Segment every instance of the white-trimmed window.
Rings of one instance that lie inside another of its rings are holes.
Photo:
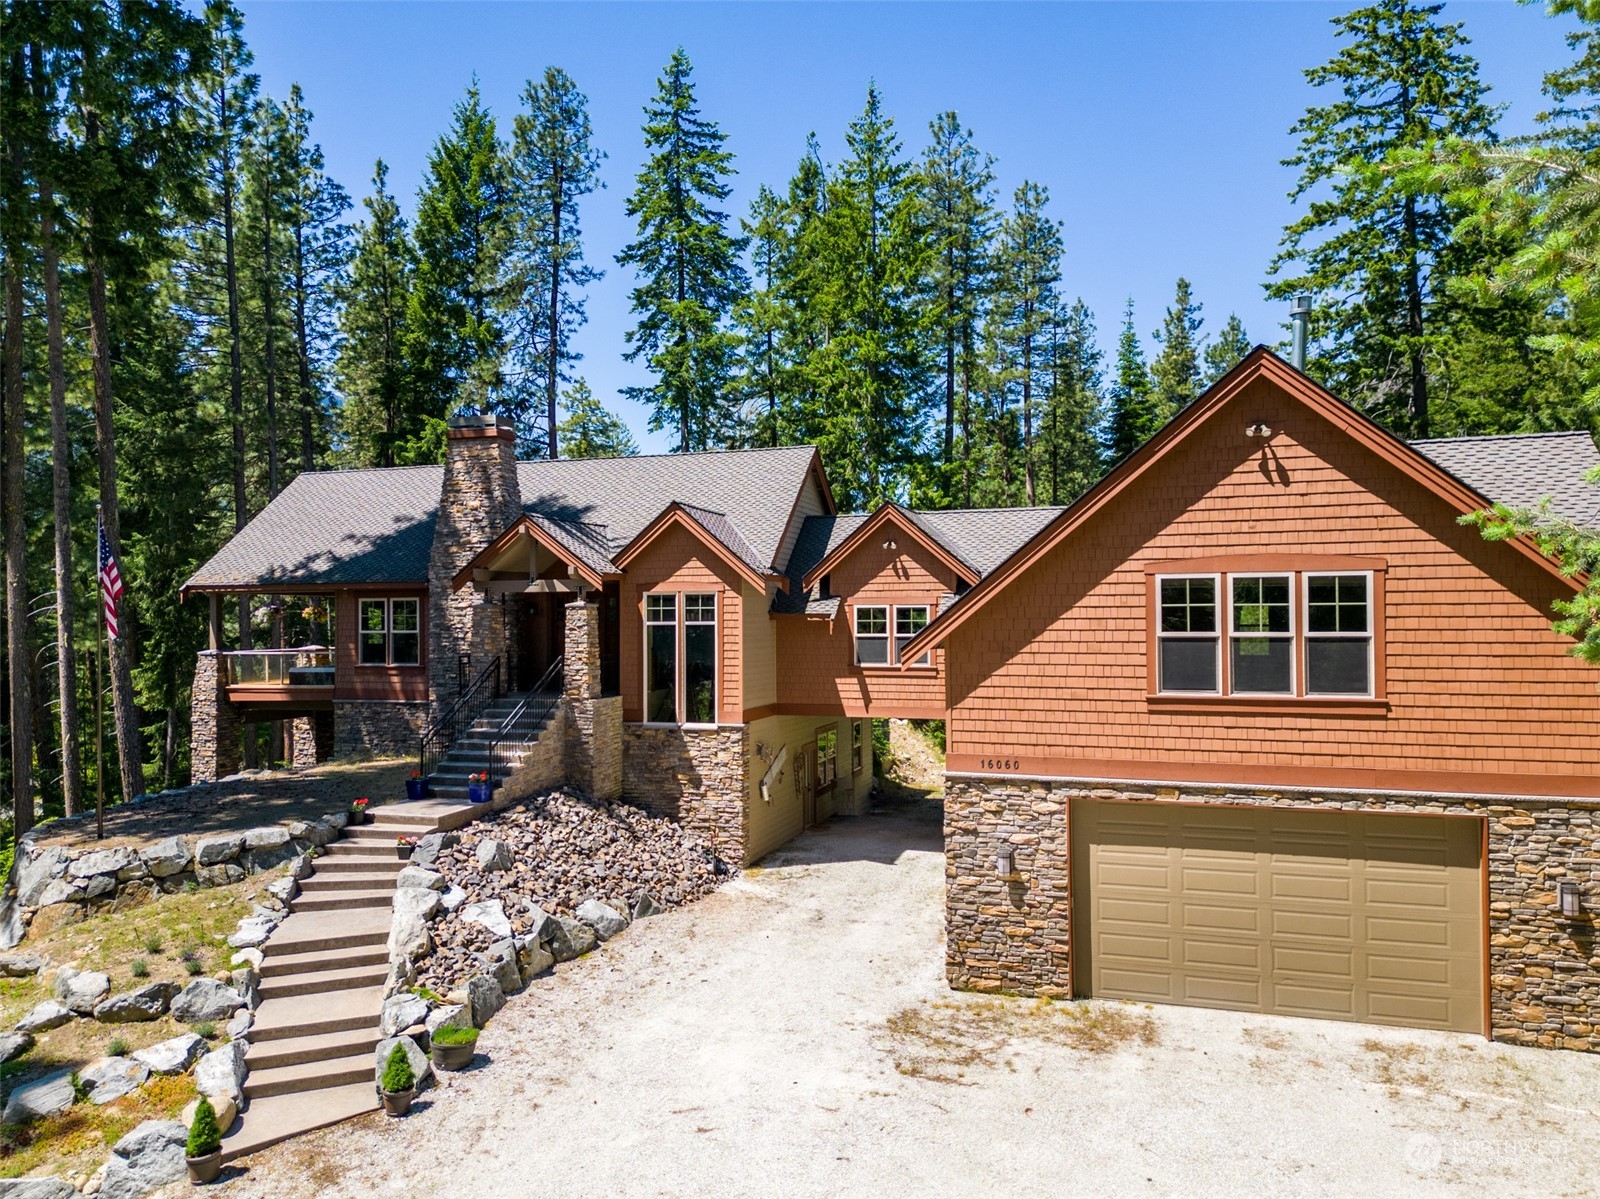
[[[358,604],[358,664],[365,666],[420,666],[421,643],[420,630],[420,600],[415,598],[362,598]]]
[[[894,610],[895,624],[895,656],[898,662],[902,657],[902,652],[906,644],[926,627],[929,621],[929,608],[925,605],[911,605],[909,606],[896,606]],[[917,666],[926,666],[930,664],[930,655],[925,653],[908,665]]]
[[[863,721],[854,719],[851,723],[851,756],[852,772],[857,774],[863,767]]]
[[[1295,694],[1293,606],[1293,575],[1230,575],[1229,689],[1234,694]]]
[[[661,593],[645,595],[645,720],[652,723],[716,724],[717,636],[716,595]]]
[[[1220,693],[1220,673],[1218,605],[1219,575],[1197,576],[1157,576],[1157,641],[1159,690],[1168,693]]]
[[[890,649],[889,630],[890,608],[886,606],[859,606],[854,609],[855,660],[858,665],[890,665]]]
[[[1305,597],[1305,674],[1307,695],[1364,696],[1372,693],[1373,665],[1372,577],[1370,573],[1308,573],[1304,575]]]
[[[817,785],[819,790],[830,787],[835,783],[837,775],[837,729],[833,725],[817,730],[816,741],[817,773]]]

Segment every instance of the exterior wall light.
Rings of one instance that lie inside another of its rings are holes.
[[[1257,422],[1247,427],[1246,432],[1246,436],[1253,439],[1258,438],[1265,439],[1270,438],[1272,431],[1266,424]]]
[[[1001,845],[996,852],[996,873],[1000,878],[1005,879],[1011,878],[1014,874],[1014,848],[1009,845]]]
[[[1581,898],[1579,885],[1576,881],[1564,880],[1557,883],[1557,894],[1559,909],[1562,916],[1569,919],[1577,919],[1582,913]]]
[[[897,544],[894,539],[891,538],[883,542],[883,548],[888,551],[893,551],[897,549]]]

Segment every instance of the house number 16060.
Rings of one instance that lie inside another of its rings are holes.
[[[1022,767],[1019,759],[1005,758],[985,758],[981,760],[983,770],[1018,770]]]

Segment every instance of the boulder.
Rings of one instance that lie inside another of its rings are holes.
[[[513,934],[512,927],[500,900],[487,900],[464,905],[459,911],[458,918],[466,922],[478,924],[485,928],[498,939],[510,938]]]
[[[254,1019],[253,1012],[247,1009],[242,1009],[231,1018],[226,1028],[226,1034],[231,1041],[237,1041],[245,1039],[253,1026]]]
[[[42,1177],[9,1180],[0,1185],[0,1194],[6,1199],[79,1199],[79,1193],[72,1183],[64,1179]]]
[[[196,978],[184,987],[171,1002],[171,1013],[174,1018],[185,1023],[220,1020],[229,1017],[238,1008],[244,1005],[244,998],[237,990],[215,979]]]
[[[443,874],[423,867],[414,865],[409,865],[400,870],[396,877],[395,884],[397,888],[423,888],[443,892],[446,886]]]
[[[67,876],[72,879],[83,880],[102,875],[115,876],[138,861],[138,856],[133,849],[126,847],[117,847],[89,851],[72,860],[67,869]]]
[[[85,898],[85,892],[81,885],[63,878],[51,880],[46,883],[39,897],[39,907],[43,908],[55,905],[79,902]]]
[[[138,1089],[150,1076],[150,1068],[136,1059],[128,1057],[104,1057],[79,1072],[79,1083],[87,1090],[90,1102],[99,1105],[114,1101]]]
[[[83,897],[88,900],[114,895],[117,889],[117,884],[115,876],[109,875],[97,875],[87,880],[84,886]]]
[[[494,943],[486,953],[475,955],[480,967],[498,983],[503,993],[509,994],[521,989],[523,982],[514,941],[509,938]]]
[[[423,836],[411,855],[411,864],[421,866],[431,866],[443,850],[454,847],[460,840],[459,834],[454,832],[439,832]]]
[[[152,1073],[162,1075],[174,1075],[183,1073],[205,1052],[206,1042],[196,1034],[186,1033],[134,1052],[133,1058],[148,1067]]]
[[[426,918],[416,911],[401,910],[397,909],[393,914],[388,942],[388,950],[391,961],[399,960],[409,962],[431,953],[433,948],[433,941]],[[417,894],[417,889],[396,894]],[[423,894],[437,895],[430,891],[422,891]]]
[[[26,953],[11,953],[9,954],[0,954],[0,977],[22,978],[31,976],[44,968],[46,961],[41,955]]]
[[[300,881],[310,876],[314,868],[313,856],[308,853],[299,853],[289,866],[288,876]]]
[[[251,872],[259,872],[269,870],[290,861],[298,856],[300,851],[293,843],[288,841],[285,832],[285,841],[280,845],[244,850],[237,861]]]
[[[406,914],[415,915],[424,920],[432,919],[439,909],[441,902],[440,893],[428,888],[409,887],[396,890],[393,899],[393,909],[396,917]]]
[[[240,922],[236,931],[227,938],[227,945],[236,948],[255,948],[265,944],[276,927],[276,922],[255,918],[251,918]]]
[[[535,939],[523,937],[517,939],[517,953],[518,965],[524,985],[553,966],[555,959],[545,946]]]
[[[0,1118],[6,1124],[21,1124],[61,1112],[70,1107],[76,1099],[71,1069],[61,1069],[29,1082],[17,1086],[10,1091]]]
[[[259,970],[265,957],[259,948],[248,947],[240,949],[230,956],[230,965],[235,968],[248,966]]]
[[[559,931],[555,918],[537,905],[530,902],[525,907],[528,924],[524,936],[546,945],[553,940]]]
[[[226,1094],[239,1103],[242,1099],[242,1084],[247,1071],[243,1061],[249,1045],[242,1041],[233,1041],[205,1054],[194,1068],[194,1080],[197,1091],[202,1094]]]
[[[484,838],[478,842],[476,849],[476,858],[481,868],[486,874],[510,869],[513,863],[511,849],[505,842],[490,838]]]
[[[604,942],[624,930],[629,924],[628,918],[610,906],[593,897],[584,901],[576,908],[575,913],[578,918],[593,927],[599,940]]]
[[[72,1011],[59,1002],[52,1000],[46,1000],[35,1006],[15,1027],[17,1031],[30,1033],[50,1030],[65,1024],[74,1018]]]
[[[223,1094],[208,1096],[212,1104],[218,1128],[225,1136],[238,1116],[238,1106],[230,1095]],[[185,1128],[192,1127],[199,1101],[198,1097],[185,1106],[180,1116],[181,1121]]]
[[[319,848],[325,846],[337,836],[338,830],[321,821],[317,821],[302,826],[301,831],[296,831],[291,825],[291,836],[297,841],[308,842],[311,846]]]
[[[42,936],[83,921],[86,917],[85,905],[75,901],[56,903],[41,907],[35,913],[28,930],[36,936]]]
[[[243,998],[245,1007],[253,1012],[258,1007],[261,1001],[259,990],[260,973],[251,967],[245,967],[232,972],[232,985]]]
[[[233,860],[216,865],[207,866],[203,865],[197,866],[195,872],[197,880],[201,886],[221,886],[230,885],[243,880],[246,876],[245,870]]]
[[[23,922],[20,908],[13,895],[0,896],[0,950],[9,950],[20,944],[26,932],[26,927]]]
[[[391,1037],[426,1019],[429,1013],[428,1001],[418,996],[402,992],[389,997],[384,1003],[380,1019],[380,1036]]]
[[[640,895],[633,905],[631,914],[632,920],[636,921],[662,913],[666,910],[646,891]]]
[[[40,897],[48,883],[60,877],[66,872],[70,858],[65,849],[52,845],[34,853],[22,855],[15,868],[18,904],[25,907],[41,906]]]
[[[177,984],[169,982],[153,982],[104,1000],[93,1009],[94,1019],[104,1023],[142,1022],[160,1018],[167,1010],[179,989]]]
[[[431,1085],[433,1076],[430,1059],[413,1038],[405,1036],[395,1036],[382,1039],[376,1047],[374,1058],[375,1071],[374,1082],[379,1081],[393,1046],[398,1044],[404,1047],[416,1079],[416,1089],[421,1092]]]
[[[291,838],[288,830],[280,825],[255,828],[247,831],[243,835],[243,847],[248,850],[275,849],[287,844]]]
[[[425,1021],[425,1027],[430,1036],[440,1028],[445,1026],[462,1027],[473,1027],[470,1009],[464,1004],[448,1004],[431,1010]]]
[[[441,895],[440,906],[447,913],[455,913],[466,901],[469,895],[463,888],[452,884]]]
[[[593,950],[597,943],[596,931],[589,925],[581,921],[556,915],[554,922],[556,927],[549,943],[549,949],[556,963],[573,960]]]
[[[57,974],[54,989],[55,997],[74,1013],[80,1015],[90,1015],[110,991],[110,980],[108,975],[94,971],[79,971],[69,966],[62,966]]]
[[[215,866],[236,857],[243,842],[243,836],[239,834],[229,834],[204,838],[198,841],[195,847],[195,859],[198,866],[205,867]]]
[[[265,891],[281,903],[288,904],[298,895],[300,889],[298,880],[291,876],[286,876],[268,885]]]
[[[495,978],[485,974],[481,974],[472,978],[467,985],[467,995],[474,1025],[481,1028],[503,1007],[506,1001],[504,991]]]
[[[180,837],[171,836],[143,849],[140,856],[151,875],[162,878],[182,872],[188,868],[194,857]]]
[[[0,1033],[0,1064],[7,1063],[19,1057],[31,1049],[34,1043],[34,1038],[28,1033],[24,1032]]]
[[[99,1199],[135,1199],[165,1185],[183,1180],[186,1176],[185,1152],[187,1133],[185,1126],[176,1121],[145,1121],[117,1142],[107,1162],[103,1182],[98,1193]]]

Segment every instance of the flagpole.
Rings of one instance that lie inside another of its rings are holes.
[[[100,593],[100,579],[98,567],[100,539],[102,535],[101,514],[101,505],[97,503],[97,532],[95,558],[97,566],[95,579],[96,619],[96,645],[93,676],[95,692],[97,809],[97,839],[104,839],[104,763],[103,740],[103,688],[101,684],[101,663],[104,650],[104,598]]]

